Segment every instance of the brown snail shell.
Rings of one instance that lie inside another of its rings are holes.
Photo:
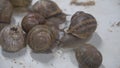
[[[32,52],[45,52],[49,50],[54,47],[56,47],[52,44],[55,42],[56,36],[55,34],[57,34],[53,32],[55,31],[53,30],[49,27],[45,25],[38,25],[34,27],[33,27],[28,34],[27,38],[27,42],[32,50],[34,51]]]
[[[80,66],[83,68],[99,68],[100,64],[101,66],[102,60],[102,56],[100,52],[93,46],[88,44],[84,44],[86,45],[81,46],[75,50],[76,57],[79,64],[82,64]]]
[[[27,34],[30,30],[31,29],[35,26],[41,24],[45,24],[46,22],[45,18],[37,13],[29,13],[23,18],[22,23],[23,24],[21,24],[23,29]]]
[[[95,31],[97,27],[97,23],[95,18],[91,15],[87,13],[84,13],[83,11],[79,11],[77,12],[73,15],[71,19],[71,23],[69,29],[68,28],[68,33],[70,33],[75,36],[79,38],[85,39],[92,35],[94,31]]]
[[[9,52],[16,52],[20,50],[24,47],[25,47],[25,41],[22,29],[18,26],[14,25],[9,25],[4,28],[3,29],[1,32],[1,39],[2,49]]]
[[[0,0],[0,22],[5,23],[10,23],[13,10],[13,8],[11,4],[8,0]]]
[[[13,7],[27,7],[31,4],[32,0],[8,0],[12,3]]]
[[[40,0],[42,1],[38,1],[33,5],[32,10],[36,12],[40,13],[40,15],[42,15],[46,18],[48,18],[57,14],[63,13],[62,12],[61,10],[56,3],[50,0]]]

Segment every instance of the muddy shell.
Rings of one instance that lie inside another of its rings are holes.
[[[9,52],[16,52],[20,50],[24,47],[25,47],[25,40],[24,35],[22,30],[19,26],[13,25],[9,25],[4,28],[3,29],[1,32],[1,41],[2,49]]]
[[[99,68],[100,64],[101,66],[102,60],[102,56],[100,52],[93,46],[89,44],[84,44],[86,45],[83,45],[76,49],[75,52],[77,60],[80,65],[80,68],[82,67],[83,68]]]
[[[23,19],[21,24],[23,29],[27,34],[30,30],[31,29],[35,26],[41,24],[45,24],[46,22],[45,18],[37,13],[28,13]]]
[[[34,51],[32,52],[45,52],[52,49],[52,48],[56,46],[53,45],[54,41],[55,43],[56,37],[54,30],[53,30],[49,27],[45,25],[38,25],[34,27],[33,27],[28,34],[27,38],[27,42],[32,50]]]
[[[31,4],[32,0],[8,0],[12,3],[13,7],[27,7]]]
[[[56,3],[50,0],[40,0],[42,1],[38,1],[33,5],[32,10],[39,13],[45,17],[46,18],[48,18],[57,14],[63,13],[62,12],[61,10]]]
[[[69,28],[67,32],[70,33],[75,36],[82,39],[86,39],[92,35],[95,31],[97,27],[97,22],[95,18],[91,15],[82,11],[79,11],[77,12],[73,15],[71,19],[71,23]]]
[[[5,23],[10,23],[12,14],[13,12],[13,8],[11,4],[8,0],[0,0],[0,22]]]

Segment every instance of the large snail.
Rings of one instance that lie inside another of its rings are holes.
[[[13,8],[11,4],[8,0],[0,0],[0,23],[10,23],[13,10]]]
[[[2,47],[2,49],[9,52],[16,52],[20,50],[24,47],[25,47],[25,40],[24,35],[22,30],[19,26],[13,25],[9,25],[4,28],[3,29],[1,32],[1,42],[0,40]]]
[[[97,23],[95,18],[91,15],[82,11],[79,11],[77,12],[73,15],[71,19],[71,23],[69,28],[67,32],[77,37],[82,39],[86,39],[93,34],[93,33],[96,29],[97,27]]]
[[[31,4],[32,0],[10,0],[11,4],[12,2],[13,7],[27,7]]]
[[[36,12],[37,12],[42,15],[46,18],[48,18],[58,14],[61,14],[63,12],[61,10],[56,3],[50,0],[40,0],[42,1],[38,1],[33,5],[32,10]]]
[[[46,22],[45,18],[37,13],[32,13],[34,12],[30,13],[29,13],[23,18],[22,22],[21,26],[22,25],[23,30],[27,33],[35,26],[41,24],[45,24]]]
[[[93,46],[89,44],[84,44],[86,45],[81,45],[80,47],[75,50],[76,57],[78,62],[80,66],[80,68],[99,68],[100,64],[101,66],[102,60],[102,56],[100,52]]]
[[[28,34],[27,38],[27,42],[32,50],[34,51],[32,52],[48,52],[46,51],[53,49],[51,48],[56,47],[52,44],[56,42],[55,41],[57,37],[58,34],[57,34],[55,30],[54,30],[48,26],[44,25],[38,25],[34,27],[33,27]]]

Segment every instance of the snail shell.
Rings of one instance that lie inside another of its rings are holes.
[[[67,32],[70,33],[75,36],[82,39],[85,39],[92,35],[94,31],[95,31],[97,27],[97,23],[95,18],[91,15],[87,13],[84,13],[83,11],[79,11],[77,12],[73,15],[71,19],[71,23],[69,28]]]
[[[32,1],[33,0],[10,0],[11,4],[12,2],[13,7],[26,7],[30,5]]]
[[[54,43],[56,39],[56,34],[55,36],[56,33],[49,27],[45,25],[38,25],[34,27],[33,27],[28,34],[27,39],[27,41],[30,47],[33,51],[34,52],[45,52],[49,50],[54,47],[56,47],[52,44]]]
[[[28,13],[23,19],[21,24],[23,29],[27,34],[30,30],[31,29],[35,26],[41,24],[45,24],[46,23],[45,18],[37,13]]]
[[[93,46],[88,44],[81,46],[75,50],[77,60],[80,65],[81,63],[82,68],[99,68],[100,64],[101,66],[102,60],[102,56],[100,52]]]
[[[8,0],[0,0],[0,22],[6,23],[10,23],[13,10],[13,8],[11,4]]]
[[[57,14],[63,13],[62,12],[61,10],[56,3],[50,0],[40,0],[42,1],[37,1],[33,6],[33,8],[32,6],[33,11],[40,13],[40,15],[42,15],[46,18],[48,18]]]
[[[25,42],[23,33],[22,29],[18,26],[14,25],[9,25],[4,28],[3,29],[1,32],[1,38],[2,42],[1,40],[2,48],[4,50],[10,52],[16,52],[20,50],[24,47],[25,47]]]

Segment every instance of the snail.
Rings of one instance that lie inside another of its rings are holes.
[[[57,32],[56,32],[54,28],[54,30],[50,27],[46,25],[38,25],[34,27],[33,27],[28,34],[27,38],[27,42],[34,53],[35,52],[44,52],[42,53],[49,51],[53,48],[55,47],[53,43],[55,43],[55,41],[58,36]]]
[[[12,15],[13,9],[12,5],[11,4],[8,0],[0,0],[0,24],[1,22],[4,23],[10,23]],[[8,13],[8,11],[9,11],[9,12]]]
[[[8,0],[12,3],[13,7],[27,7],[31,4],[32,0]]]
[[[67,32],[77,37],[82,39],[86,39],[91,36],[96,29],[97,27],[97,22],[95,18],[90,14],[86,13],[82,11],[78,11],[72,16],[71,21],[71,23],[69,29],[68,28]]]
[[[80,68],[99,68],[100,64],[101,66],[102,60],[102,56],[100,52],[93,46],[89,44],[84,44],[86,45],[81,45],[80,47],[75,50],[75,52],[76,58],[79,64],[80,64]]]
[[[23,29],[27,34],[30,30],[31,29],[35,26],[41,24],[45,24],[46,22],[45,18],[37,13],[35,13],[31,12],[33,13],[28,13],[23,19],[21,24]]]
[[[16,52],[20,50],[25,47],[25,40],[24,35],[22,30],[19,26],[13,25],[10,25],[6,26],[6,27],[2,29],[1,34],[1,42],[2,48],[4,51],[11,52]]]
[[[61,14],[62,12],[62,11],[55,2],[54,2],[50,0],[40,0],[42,1],[38,1],[32,6],[32,10],[39,13],[41,15],[45,17],[46,18],[48,18],[58,14]]]

